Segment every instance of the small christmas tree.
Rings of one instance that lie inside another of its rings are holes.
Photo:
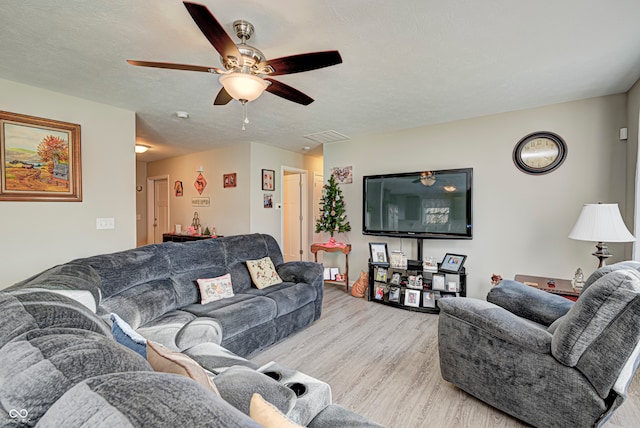
[[[320,216],[316,223],[315,233],[328,232],[333,239],[334,233],[342,233],[350,231],[351,227],[346,218],[345,204],[341,189],[338,186],[332,173],[327,185],[326,183],[323,187],[322,198],[320,204]]]

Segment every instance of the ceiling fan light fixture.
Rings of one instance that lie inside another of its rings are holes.
[[[150,146],[145,145],[141,144],[136,144],[135,147],[135,153],[139,154],[144,153],[149,150]]]
[[[219,77],[219,81],[231,97],[241,102],[251,102],[258,98],[266,89],[268,86],[268,82],[259,77],[251,74],[237,72],[226,74],[224,74]]]
[[[430,171],[425,171],[420,174],[420,179],[421,184],[427,187],[433,186],[434,185],[436,181],[436,177],[434,173]]]

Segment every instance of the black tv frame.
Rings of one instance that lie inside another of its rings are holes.
[[[396,232],[376,230],[366,230],[366,217],[367,209],[366,205],[367,199],[367,183],[369,179],[391,178],[400,177],[415,176],[419,177],[423,171],[403,173],[380,174],[376,175],[363,176],[363,192],[362,215],[362,235],[381,236],[400,238],[433,239],[469,240],[473,239],[473,223],[472,219],[473,211],[472,206],[473,200],[472,196],[473,174],[473,168],[459,168],[457,169],[433,170],[429,171],[435,175],[437,180],[438,174],[466,173],[467,177],[466,206],[466,217],[467,221],[465,234],[455,233],[444,233],[400,231]]]

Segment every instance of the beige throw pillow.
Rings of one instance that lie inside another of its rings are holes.
[[[294,423],[278,410],[275,406],[268,402],[258,393],[253,393],[250,404],[250,417],[259,424],[266,428],[298,428],[302,426]]]
[[[234,296],[230,274],[226,274],[215,278],[197,279],[198,286],[199,286],[201,298],[201,304],[205,304],[211,302]]]
[[[259,290],[283,282],[277,273],[272,261],[269,256],[261,259],[246,261],[247,266],[253,282]]]
[[[188,356],[179,352],[172,351],[161,345],[148,340],[147,343],[147,360],[154,370],[158,372],[170,373],[185,376],[190,378],[219,396],[221,395],[218,390],[203,368],[195,361]]]

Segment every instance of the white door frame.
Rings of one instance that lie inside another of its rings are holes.
[[[155,181],[160,180],[167,180],[167,222],[169,226],[171,224],[170,217],[170,210],[171,190],[169,175],[168,175],[163,175],[148,177],[147,178],[147,243],[154,243],[155,241],[154,226],[153,228],[155,209]]]
[[[316,199],[316,191],[315,184],[317,177],[320,177],[322,185],[324,185],[324,174],[321,172],[313,171],[312,176],[311,191],[312,205],[311,219],[311,223],[309,229],[315,243],[316,238],[321,240],[323,237],[322,232],[318,233],[315,233],[315,225],[317,220],[315,216],[317,208],[319,210],[315,203]],[[319,201],[322,197],[322,186],[318,191]]]
[[[308,213],[308,170],[284,166],[281,166],[280,183],[284,183],[284,178],[285,172],[289,172],[299,174],[301,177],[301,197],[300,201],[301,205],[301,215],[303,219],[301,223],[301,248],[303,252],[301,255],[301,260],[309,260],[308,228],[310,219]],[[284,247],[284,238],[284,208],[280,211],[280,241]],[[284,197],[284,188],[281,193],[282,197]],[[284,207],[284,199],[281,204]]]

